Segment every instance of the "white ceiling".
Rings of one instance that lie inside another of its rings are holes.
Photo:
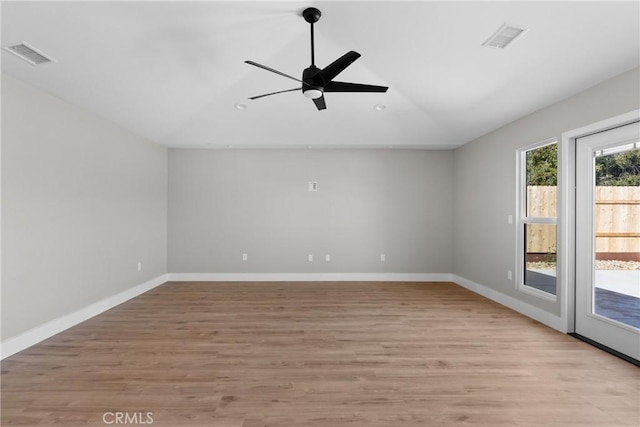
[[[640,65],[640,2],[563,2],[435,2],[431,1],[249,2],[2,2],[2,47],[24,41],[52,56],[57,62],[34,67],[3,51],[1,71],[93,112],[155,142],[172,147],[357,147],[454,148],[523,116]],[[310,62],[309,26],[300,15],[303,9],[312,5],[322,10],[322,17],[315,27],[316,64],[322,68],[351,49],[363,55],[335,80],[390,86],[387,94],[325,94],[327,110],[317,111],[312,102],[296,91],[251,101],[247,97],[296,87],[298,83],[243,63],[249,59],[299,77]],[[505,51],[481,46],[483,42],[507,21],[531,29]],[[388,106],[384,111],[374,111],[376,103]],[[240,112],[233,105],[244,104],[248,107]]]

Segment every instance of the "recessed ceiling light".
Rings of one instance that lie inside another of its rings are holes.
[[[386,109],[387,107],[386,105],[382,104],[377,104],[372,108],[376,111],[382,111]]]
[[[242,104],[236,103],[234,106],[235,109],[243,111],[242,110],[248,109],[246,108],[248,107],[244,104]]]

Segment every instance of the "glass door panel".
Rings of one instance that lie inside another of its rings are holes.
[[[594,232],[595,236],[594,259],[595,270],[592,313],[634,328],[640,328],[640,153],[639,142],[594,151],[595,163],[594,171],[595,193],[592,208],[594,212]]]
[[[576,147],[576,331],[575,332],[640,361],[640,124],[633,123],[625,126],[577,139]]]

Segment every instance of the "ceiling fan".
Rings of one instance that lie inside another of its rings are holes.
[[[354,51],[350,51],[327,66],[322,69],[316,67],[314,55],[314,23],[320,19],[321,13],[318,9],[311,7],[304,10],[302,14],[306,22],[310,23],[311,31],[311,66],[303,70],[302,79],[297,78],[256,62],[247,60],[246,63],[283,76],[301,83],[301,87],[269,93],[248,98],[252,100],[276,94],[301,90],[305,96],[312,99],[318,110],[322,110],[326,109],[326,105],[324,97],[324,92],[386,92],[389,87],[364,84],[334,81],[335,77],[361,56],[360,54]]]

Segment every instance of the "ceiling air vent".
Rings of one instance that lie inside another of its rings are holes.
[[[24,42],[22,43],[6,47],[3,49],[13,54],[32,65],[38,65],[50,62],[56,61],[42,52]]]
[[[482,44],[485,46],[499,49],[503,49],[505,48],[529,30],[518,25],[508,24],[504,24],[486,41]]]

